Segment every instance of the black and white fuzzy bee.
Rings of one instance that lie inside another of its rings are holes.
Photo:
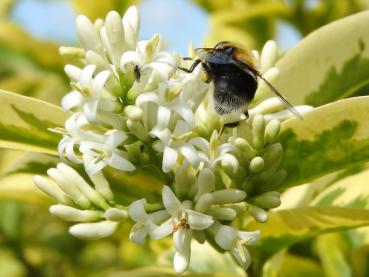
[[[291,112],[298,118],[303,119],[297,111],[285,98],[281,93],[266,80],[257,69],[252,55],[249,51],[241,47],[234,43],[224,41],[219,43],[213,48],[199,48],[195,49],[195,53],[199,58],[195,60],[189,69],[180,67],[179,69],[189,73],[193,72],[196,67],[201,64],[207,75],[207,82],[214,82],[214,101],[215,111],[221,115],[236,113],[244,114],[248,119],[248,105],[253,99],[258,86],[258,78],[262,79]],[[225,127],[233,127],[238,126],[240,122],[225,123]]]

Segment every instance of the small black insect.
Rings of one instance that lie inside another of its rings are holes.
[[[136,81],[137,81],[139,82],[141,77],[141,73],[140,68],[138,65],[135,65],[134,68],[134,74]]]
[[[196,67],[201,64],[205,71],[207,76],[207,82],[214,82],[214,102],[216,112],[221,115],[228,114],[235,112],[242,113],[248,118],[248,105],[254,97],[258,86],[258,78],[262,79],[276,95],[297,118],[302,119],[301,115],[297,111],[261,74],[256,68],[252,54],[250,52],[234,43],[224,41],[215,45],[215,48],[199,48],[195,49],[195,53],[199,58],[195,60],[189,69],[179,67],[179,69],[189,73],[193,72]],[[240,122],[233,122],[223,125],[226,127],[234,127],[238,126]]]

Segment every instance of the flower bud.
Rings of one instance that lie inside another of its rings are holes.
[[[64,177],[58,170],[54,168],[49,168],[51,169],[47,170],[47,174],[56,182],[62,191],[66,194],[80,207],[84,209],[90,208],[91,204],[90,202],[87,198],[74,184],[75,183],[71,183],[67,180]]]
[[[119,13],[115,11],[110,11],[107,15],[105,21],[104,28],[101,28],[100,35],[105,45],[105,48],[111,51],[110,55],[110,59],[111,59],[116,68],[119,68],[120,59],[123,53],[125,47],[124,34],[123,25]],[[104,33],[105,35],[101,35]]]
[[[65,180],[70,182],[72,184],[73,182],[75,186],[93,203],[97,206],[103,209],[107,209],[109,206],[105,201],[103,197],[99,194],[80,176],[74,169],[63,163],[58,163],[57,168],[61,174],[62,173]]]
[[[283,148],[281,144],[279,143],[274,143],[274,144],[270,146],[267,150],[264,155],[265,165],[266,168],[269,168],[271,166],[277,167],[278,168],[281,162],[283,155]]]
[[[128,212],[125,210],[120,209],[116,208],[109,208],[109,209],[105,211],[104,216],[107,220],[111,221],[115,221],[118,222],[126,220],[128,217]]]
[[[56,205],[54,205],[50,206],[49,211],[52,214],[66,221],[88,222],[96,221],[102,218],[103,218],[103,214],[101,211],[85,210],[81,210],[68,206],[60,204]]]
[[[271,40],[267,41],[269,42],[266,42],[262,50],[260,58],[260,72],[264,74],[269,68],[273,67],[278,57],[278,50],[277,46],[275,42]]]
[[[33,177],[33,181],[36,186],[45,193],[59,202],[66,205],[73,205],[73,201],[66,195],[54,184],[53,184],[45,178],[38,175],[37,175]]]
[[[85,223],[77,224],[71,227],[70,226],[69,233],[72,234],[72,235],[81,239],[92,240],[96,240],[107,237],[111,235],[115,232],[117,231],[120,226],[121,225],[117,222],[107,221],[100,221],[102,222],[92,223]]]
[[[248,158],[250,159],[256,156],[256,152],[253,148],[245,139],[239,137],[234,140],[234,143],[247,157]]]
[[[264,146],[264,138],[265,122],[264,117],[261,115],[256,115],[253,120],[252,125],[253,140],[253,144],[256,149],[262,149]]]
[[[224,190],[219,190],[211,193],[213,197],[214,201],[213,204],[223,204],[236,203],[240,202],[246,198],[246,193],[243,191],[235,189],[222,189]]]
[[[113,193],[108,182],[101,171],[98,172],[94,174],[89,174],[88,173],[89,177],[94,184],[95,186],[95,190],[101,195],[108,201],[112,201],[113,199]]]
[[[133,121],[138,121],[142,119],[143,113],[142,109],[138,107],[133,105],[129,105],[124,108],[124,111],[128,118],[132,120]]]
[[[134,50],[136,45],[138,31],[140,27],[140,19],[137,8],[135,6],[131,6],[125,13],[122,20],[124,29],[125,41],[127,44],[127,49],[125,50]]]
[[[207,214],[214,217],[215,219],[220,220],[233,220],[236,218],[237,214],[233,209],[224,207],[219,207],[215,208],[212,208],[208,210],[207,210],[206,214]]]
[[[252,114],[267,114],[278,111],[284,108],[284,104],[276,97],[271,97],[273,98],[269,98],[263,101],[259,104],[251,109],[249,110],[250,115]],[[267,115],[265,115],[266,118]]]
[[[195,197],[195,201],[197,201],[201,195],[205,193],[212,192],[215,188],[215,178],[214,174],[210,169],[206,168],[201,171],[200,172],[197,181],[197,185],[198,191],[196,196]]]
[[[252,173],[257,173],[261,172],[264,168],[264,159],[260,157],[255,157],[250,161],[250,165],[249,167]]]
[[[262,208],[265,209],[270,209],[278,207],[281,203],[280,197],[280,193],[275,191],[271,191],[262,194],[254,198],[252,202],[257,206]]]
[[[144,127],[141,122],[130,120],[132,119],[128,119],[126,123],[129,130],[140,139],[144,141],[146,141],[150,138],[149,137],[147,130]]]
[[[214,201],[214,197],[213,197],[212,193],[205,193],[200,196],[195,206],[195,210],[200,212],[204,212],[208,209],[209,209],[211,205],[212,205]]]
[[[65,47],[63,46],[59,48],[59,52],[61,56],[63,56],[68,63],[68,64],[72,64],[80,67],[84,67],[85,65],[84,56],[85,58],[85,50],[81,48],[71,47]]]
[[[250,213],[254,218],[255,220],[259,222],[264,223],[268,220],[268,216],[267,212],[263,209],[255,206],[254,205],[250,205]]]
[[[279,120],[275,119],[273,120],[271,120],[267,125],[265,131],[264,139],[266,144],[268,143],[272,143],[276,141],[278,137],[280,130],[280,124]]]
[[[76,20],[76,24],[77,34],[80,41],[83,47],[88,50],[92,50],[103,56],[105,55],[103,46],[101,42],[100,37],[97,30],[87,17],[83,15],[79,15]]]

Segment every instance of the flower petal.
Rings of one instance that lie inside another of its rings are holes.
[[[113,149],[120,145],[128,136],[127,135],[124,131],[117,130],[113,130],[106,133],[106,139],[105,143],[106,145],[109,149]]]
[[[94,73],[96,69],[96,65],[86,65],[82,70],[81,75],[79,81],[80,85],[87,88],[91,86],[92,82],[92,78],[93,74]]]
[[[109,160],[109,164],[110,166],[127,172],[134,171],[136,168],[131,162],[126,159],[115,153],[114,152]]]
[[[136,222],[145,223],[148,219],[149,221],[149,216],[145,210],[145,208],[144,207],[147,202],[146,199],[141,199],[134,202],[128,207],[128,211],[131,218]]]
[[[173,239],[174,245],[177,251],[175,254],[173,263],[174,269],[178,274],[182,273],[186,270],[188,266],[190,261],[191,251],[191,242],[192,232],[191,230],[187,230],[179,229],[178,231],[173,234]]]
[[[194,127],[195,125],[195,123],[194,114],[192,110],[187,104],[182,103],[180,104],[176,104],[172,106],[172,109],[176,111],[190,126]]]
[[[167,173],[171,171],[174,167],[176,163],[178,156],[178,155],[177,151],[172,148],[168,147],[165,147],[164,150],[163,154],[162,169],[164,173]]]
[[[154,227],[153,225],[151,226],[150,235],[151,238],[156,240],[161,239],[167,236],[173,232],[173,229],[175,225],[175,220],[172,218],[171,218],[162,224]]]
[[[94,78],[92,86],[92,94],[94,94],[96,96],[100,95],[102,90],[111,74],[111,72],[107,70],[101,72]]]
[[[242,268],[246,270],[250,265],[251,263],[251,258],[249,253],[245,246],[239,245],[239,247],[232,248],[231,251],[232,255],[236,258],[237,262],[239,263]]]
[[[225,250],[230,250],[235,247],[238,239],[238,235],[239,231],[234,228],[230,227],[231,226],[222,225],[219,229],[214,238],[218,245]]]
[[[157,114],[157,126],[159,129],[163,129],[167,128],[168,125],[170,120],[171,112],[168,108],[163,106],[159,106]]]
[[[259,240],[260,236],[260,232],[258,229],[257,231],[249,232],[243,231],[239,231],[239,238],[244,241],[244,243],[248,245],[252,245],[256,243]]]
[[[200,163],[200,159],[196,151],[191,145],[187,144],[188,145],[183,145],[183,146],[179,148],[179,151],[193,167],[197,168],[198,167]]]
[[[175,217],[178,217],[182,211],[182,205],[181,203],[172,191],[168,186],[164,186],[162,190],[162,197],[163,203],[168,213]]]
[[[149,233],[149,228],[147,225],[143,225],[139,223],[133,226],[129,235],[129,239],[133,242],[140,245],[144,245],[146,237]]]
[[[204,230],[211,226],[214,222],[214,219],[210,216],[196,211],[190,210],[186,210],[186,213],[189,226],[190,224],[191,229],[198,230]]]
[[[135,102],[137,106],[141,106],[143,104],[147,102],[150,102],[159,103],[159,97],[156,93],[152,92],[146,92],[148,93],[143,93],[139,95],[136,99],[136,102]]]
[[[125,73],[127,72],[127,66],[128,64],[139,65],[139,67],[142,63],[142,60],[140,54],[135,51],[128,51],[124,53],[123,54],[120,61],[120,68],[124,74]]]
[[[96,117],[97,115],[98,100],[93,100],[95,101],[88,102],[84,104],[83,109],[85,115],[88,121],[92,124],[97,124],[98,122]]]
[[[78,91],[71,91],[71,92],[67,94],[62,98],[61,105],[63,109],[67,111],[81,104],[82,103],[84,98],[83,97]]]

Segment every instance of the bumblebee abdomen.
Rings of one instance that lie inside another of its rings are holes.
[[[257,88],[257,81],[253,76],[245,74],[221,74],[215,75],[214,82],[214,95],[215,109],[217,113],[221,114],[225,114],[235,112],[242,112],[246,111],[248,103],[254,98],[255,92]]]

